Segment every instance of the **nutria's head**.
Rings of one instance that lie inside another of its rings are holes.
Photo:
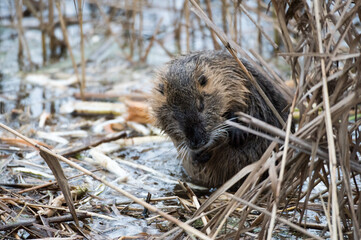
[[[229,137],[224,122],[234,111],[239,111],[246,106],[245,100],[248,90],[245,84],[245,76],[240,70],[235,60],[225,52],[205,51],[183,56],[171,61],[162,69],[157,74],[153,95],[152,106],[157,124],[162,130],[169,135],[177,147],[185,148],[187,150],[196,154],[206,149],[213,148],[218,144],[220,139]]]

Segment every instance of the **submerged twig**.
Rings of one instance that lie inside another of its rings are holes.
[[[41,223],[41,220],[39,219],[33,219],[35,220],[30,220],[28,221],[10,224],[0,226],[0,231],[5,231],[17,228],[21,226],[22,227],[32,226],[33,224],[37,223]],[[74,219],[72,215],[63,215],[65,216],[61,216],[51,217],[46,219],[48,223],[61,223],[69,221],[73,221]],[[81,220],[83,219],[92,217],[90,214],[86,213],[78,213],[77,216],[77,218]]]

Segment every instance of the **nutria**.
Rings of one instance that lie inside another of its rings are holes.
[[[157,125],[170,137],[177,149],[180,158],[186,171],[195,182],[208,187],[218,187],[247,165],[259,159],[270,143],[265,139],[226,125],[225,120],[230,119],[237,122],[235,112],[243,112],[280,128],[280,123],[232,56],[224,51],[201,51],[178,57],[170,62],[157,73],[152,102],[151,104]],[[240,59],[249,72],[259,84],[284,120],[287,116],[287,102],[281,93],[263,76],[245,60]]]

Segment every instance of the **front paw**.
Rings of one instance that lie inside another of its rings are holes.
[[[241,145],[245,142],[247,134],[241,130],[235,127],[230,127],[228,130],[228,141],[229,145],[234,146],[232,147],[237,147]]]
[[[234,147],[238,147],[244,143],[248,135],[248,133],[241,130],[235,127],[231,126],[229,126],[227,130],[228,134],[228,144]],[[233,122],[238,123],[237,117],[234,112],[228,112],[223,116],[227,119]]]
[[[204,151],[202,151],[197,153],[193,152],[192,151],[192,155],[191,155],[193,162],[198,163],[205,163],[209,161],[212,156],[212,154],[208,152]]]

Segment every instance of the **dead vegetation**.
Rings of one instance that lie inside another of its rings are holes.
[[[170,56],[193,49],[197,32],[216,49],[223,45],[234,56],[243,56],[253,63],[267,77],[275,81],[290,100],[290,114],[282,130],[239,112],[240,125],[234,125],[245,131],[271,139],[272,143],[259,161],[246,167],[221,187],[208,196],[197,197],[196,186],[179,183],[185,196],[149,197],[145,200],[126,190],[137,181],[118,165],[128,166],[169,184],[177,184],[173,176],[161,173],[148,166],[135,163],[110,154],[132,145],[146,142],[159,143],[166,141],[151,125],[145,100],[148,96],[143,91],[94,93],[86,91],[89,83],[95,80],[86,74],[92,61],[92,53],[101,53],[101,47],[88,54],[82,34],[79,50],[71,46],[67,34],[67,25],[74,24],[82,26],[84,19],[83,1],[74,1],[77,15],[71,17],[63,15],[64,1],[17,1],[10,25],[17,31],[19,43],[18,65],[26,71],[35,68],[24,33],[28,27],[24,22],[22,3],[41,22],[43,63],[51,65],[47,58],[58,61],[58,57],[68,51],[71,61],[68,65],[74,71],[61,81],[51,79],[48,73],[42,83],[43,71],[32,77],[27,76],[28,82],[44,86],[67,87],[77,84],[80,93],[74,97],[96,101],[70,101],[70,109],[63,104],[62,113],[98,116],[111,115],[114,119],[107,121],[103,119],[73,125],[74,132],[55,132],[41,133],[41,129],[33,130],[36,134],[26,132],[29,127],[18,127],[16,132],[6,126],[11,125],[8,117],[1,127],[23,139],[3,135],[0,140],[5,152],[1,161],[0,171],[15,180],[0,184],[0,236],[4,238],[38,238],[62,236],[73,239],[84,238],[102,238],[103,229],[84,219],[92,217],[112,222],[118,217],[131,216],[146,222],[159,230],[154,234],[135,232],[131,238],[180,238],[221,239],[246,238],[268,239],[296,235],[304,238],[361,239],[360,173],[361,143],[360,131],[361,117],[360,107],[361,99],[361,2],[348,0],[282,1],[272,0],[267,6],[264,2],[232,1],[222,0],[219,5],[211,1],[183,1],[181,10],[170,4],[168,9],[176,14],[170,28],[163,28],[164,20],[156,22],[151,34],[144,38],[144,10],[153,4],[147,1],[89,1],[101,17],[104,33],[122,52],[129,63],[146,62],[155,45]],[[17,159],[33,150],[37,149],[53,171],[58,173],[57,183],[26,178],[27,174],[47,177],[45,167],[39,164],[39,157],[23,159],[28,168],[11,166],[14,150],[20,152]],[[265,46],[272,48],[273,59],[284,59],[289,67],[294,88],[292,92],[284,86],[284,80],[262,56]],[[249,18],[257,32],[258,52],[241,44],[248,33],[243,33],[239,19]],[[98,181],[100,190],[90,193],[80,185],[67,187],[65,176],[83,180],[87,175]],[[106,186],[132,202],[106,203],[106,195],[100,195]],[[69,147],[51,149],[51,145],[30,139],[18,133],[62,144]],[[73,207],[72,214],[77,216],[81,224],[68,223],[75,219],[66,213],[65,201]],[[39,118],[39,125],[43,126],[57,115],[44,113]],[[105,179],[98,174],[99,168],[106,169],[116,177]],[[26,113],[14,109],[11,114],[17,116],[19,123],[23,123]],[[246,179],[234,194],[226,191],[241,179]],[[174,51],[168,49],[167,35],[171,35],[176,47]],[[67,165],[49,165],[49,159],[64,161]],[[73,156],[92,148],[81,161]],[[264,26],[263,22],[272,24],[274,38]],[[62,41],[55,36],[54,31],[57,26],[63,35]],[[221,6],[221,22],[214,20],[219,6]],[[117,99],[118,103],[105,103],[98,100]],[[124,30],[120,33],[113,29],[120,24]],[[49,11],[47,22],[43,14],[46,7]],[[49,54],[46,46],[45,37],[49,38]],[[291,132],[291,124],[296,124],[296,132]],[[167,8],[156,2],[152,7]],[[145,183],[141,192],[149,192]],[[87,141],[76,141],[84,135]],[[86,132],[80,128],[89,129],[89,124],[93,130]],[[71,51],[79,51],[78,59]],[[32,167],[43,170],[29,172]],[[101,200],[102,204],[94,204],[94,200]],[[165,202],[161,206],[155,202]]]

